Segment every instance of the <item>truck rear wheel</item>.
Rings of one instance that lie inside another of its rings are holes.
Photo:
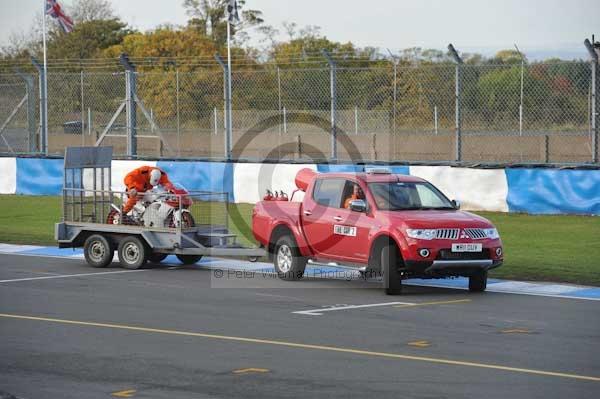
[[[176,257],[185,265],[191,265],[197,263],[202,257],[202,255],[183,255],[177,254]]]
[[[469,292],[482,292],[486,290],[487,286],[487,270],[482,270],[477,272],[469,277]]]
[[[143,240],[136,236],[129,236],[120,241],[118,249],[118,254],[120,263],[123,268],[133,270],[140,269],[147,262],[150,251]]]
[[[114,246],[107,238],[99,234],[95,234],[87,238],[84,244],[84,257],[89,265],[96,268],[103,268],[108,266],[112,262],[114,255]]]
[[[389,243],[384,245],[381,251],[381,255],[380,259],[381,265],[381,269],[383,273],[383,278],[385,293],[388,295],[400,295],[402,291],[402,282],[401,275],[398,269],[401,259],[399,251],[396,245]]]
[[[277,242],[274,249],[274,266],[279,278],[289,281],[298,280],[302,278],[306,267],[306,259],[302,257],[295,241],[291,236],[282,236]]]

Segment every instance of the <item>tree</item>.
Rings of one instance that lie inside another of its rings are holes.
[[[126,24],[116,19],[110,20],[92,20],[76,24],[73,31],[69,34],[65,34],[59,31],[53,31],[50,35],[50,39],[48,43],[48,52],[50,57],[59,59],[68,58],[86,59],[99,56],[102,51],[112,46],[120,44],[126,36],[133,32],[126,28]]]
[[[517,64],[522,62],[521,53],[515,50],[509,49],[503,50],[498,51],[494,57],[488,62],[491,64]]]
[[[187,15],[192,18],[188,21],[188,26],[207,36],[211,37],[218,47],[222,46],[226,43],[227,31],[227,18],[226,7],[229,0],[184,0],[183,5],[186,10]],[[241,23],[231,26],[231,32],[232,36],[250,27],[259,25],[263,23],[262,12],[257,10],[243,10],[245,4],[245,0],[238,0],[238,6],[241,10]]]
[[[115,13],[109,1],[107,0],[76,0],[73,5],[73,6],[68,9],[69,15],[76,24],[85,22],[100,20],[111,20],[116,18]]]
[[[191,28],[177,30],[171,27],[162,27],[152,32],[146,33],[136,33],[128,35],[124,38],[122,42],[107,49],[103,52],[103,56],[111,58],[116,58],[123,52],[128,54],[132,58],[160,58],[156,67],[162,67],[169,68],[176,59],[182,57],[190,58],[201,57],[212,60],[217,48],[210,38]],[[189,66],[185,68],[194,68]]]

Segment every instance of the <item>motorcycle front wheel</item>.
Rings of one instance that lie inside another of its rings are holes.
[[[130,217],[126,215],[123,215],[118,211],[112,208],[107,217],[106,223],[109,224],[120,225],[118,224],[127,225],[136,225],[139,223],[137,223]]]
[[[184,228],[195,227],[195,221],[191,213],[187,212],[182,212],[181,215],[181,227]],[[177,212],[178,211],[174,211],[167,217],[166,224],[168,227],[172,228],[179,227],[176,225],[175,216],[175,212]]]

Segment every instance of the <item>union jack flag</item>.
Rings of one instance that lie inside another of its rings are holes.
[[[66,15],[63,11],[59,3],[55,0],[46,0],[46,14],[57,20],[61,28],[65,33],[69,33],[73,30],[74,24],[71,18]]]

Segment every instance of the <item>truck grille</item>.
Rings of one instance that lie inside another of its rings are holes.
[[[483,239],[487,238],[487,236],[484,229],[478,228],[466,228],[465,227],[464,232],[469,238],[474,239]]]
[[[458,238],[459,234],[459,229],[437,229],[436,232],[436,239],[451,239],[453,240]]]

